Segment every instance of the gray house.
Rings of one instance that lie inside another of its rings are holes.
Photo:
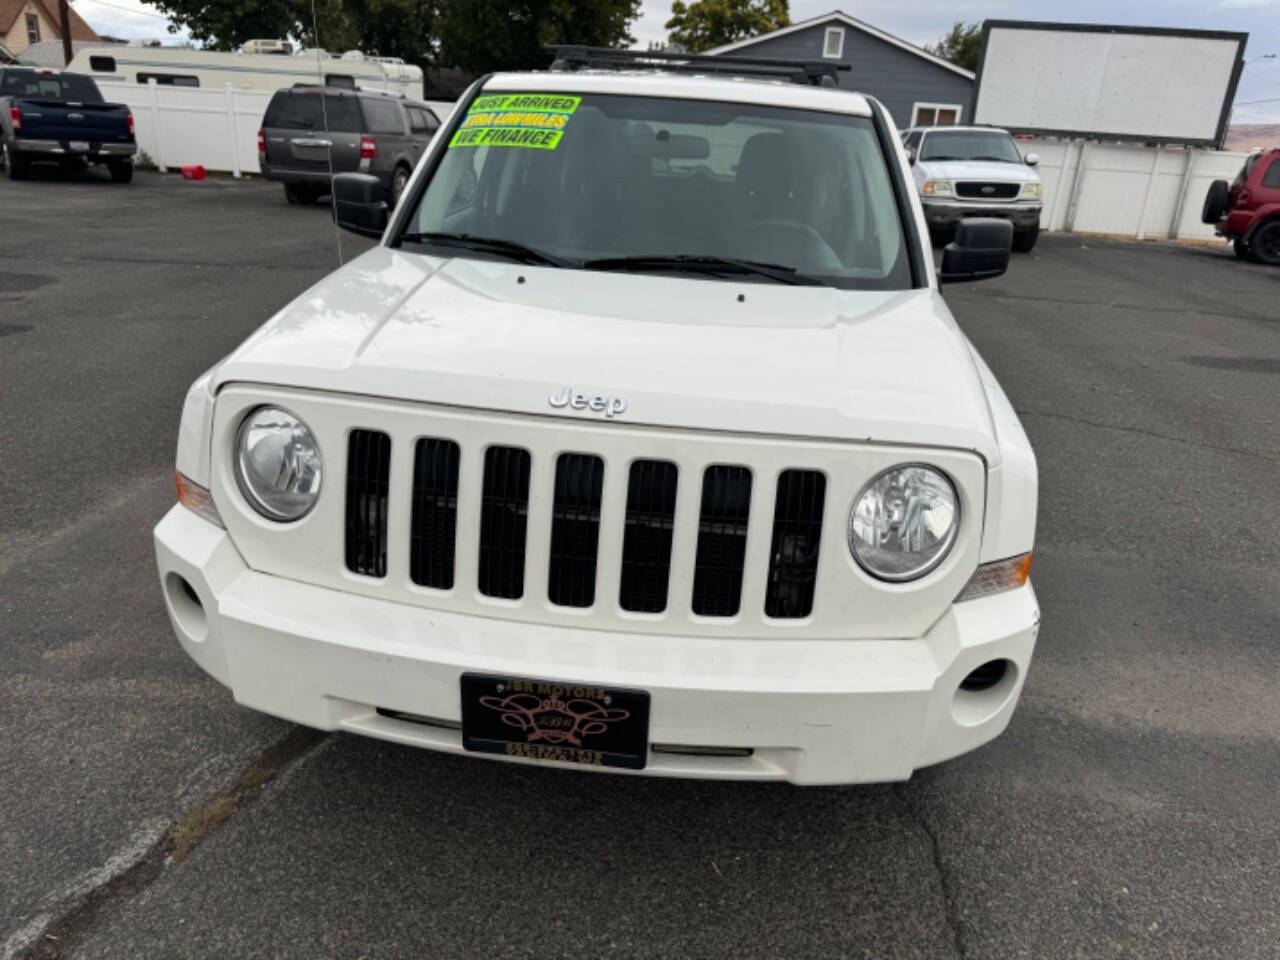
[[[839,73],[839,85],[874,96],[885,105],[900,128],[917,125],[966,123],[973,90],[974,74],[837,10],[754,38],[708,50],[710,54],[734,53],[740,55],[784,59],[830,60],[849,65],[851,70]]]

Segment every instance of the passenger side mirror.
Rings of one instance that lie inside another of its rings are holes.
[[[909,165],[913,165],[916,163],[917,155],[916,149],[913,147],[906,147],[906,154]]]
[[[335,205],[335,217],[340,227],[363,236],[380,237],[385,230],[388,220],[388,210],[385,198],[385,189],[378,178],[366,174],[344,173],[334,176],[332,188]]]
[[[1038,166],[1041,157],[1035,153],[1028,153],[1025,157],[1025,163],[1029,166],[1033,167]]]
[[[1010,221],[993,218],[962,219],[957,225],[954,240],[945,247],[938,276],[940,283],[966,282],[997,277],[1005,273],[1009,262],[1014,230]]]

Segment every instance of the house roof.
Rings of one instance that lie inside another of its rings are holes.
[[[7,34],[27,6],[28,0],[0,0],[0,33]],[[72,40],[98,41],[102,38],[86,23],[74,9],[69,8],[69,23]],[[29,0],[32,4],[40,9],[46,20],[56,32],[60,29],[60,22],[56,8],[43,0]]]
[[[847,27],[861,32],[971,80],[975,78],[974,73],[848,15],[838,9],[770,32],[704,51],[709,54],[720,54],[743,49],[767,39],[782,36],[808,28],[832,22],[838,22]]]
[[[61,39],[51,39],[38,42],[27,47],[17,58],[18,63],[31,66],[61,69],[66,65]],[[83,49],[97,49],[103,47],[103,42],[87,40],[72,40],[73,57]]]

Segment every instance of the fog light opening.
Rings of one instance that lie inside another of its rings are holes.
[[[1011,664],[1007,659],[998,659],[986,662],[969,673],[960,683],[960,689],[965,691],[980,692],[988,690],[994,687],[1002,680]]]
[[[1016,690],[1018,678],[1018,667],[1014,661],[1007,659],[995,659],[984,663],[970,671],[959,683],[952,701],[952,714],[955,721],[962,726],[977,726],[992,720],[1008,705]]]
[[[191,584],[181,575],[171,572],[165,576],[165,593],[171,613],[178,628],[189,639],[196,642],[202,642],[207,634],[208,626],[207,615],[199,595]]]

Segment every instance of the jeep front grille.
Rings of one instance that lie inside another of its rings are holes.
[[[620,606],[627,612],[662,613],[667,607],[672,545],[675,521],[678,469],[673,462],[654,460],[636,460],[630,465],[621,563]]]
[[[454,441],[422,438],[415,444],[414,480],[411,537],[410,574],[414,584],[446,590],[453,588],[454,577],[459,461],[459,447]]]
[[[351,431],[348,447],[346,500],[346,531],[345,554],[347,568],[355,573],[373,577],[384,577],[387,572],[387,534],[391,439],[387,434],[377,431],[358,429]]]
[[[740,606],[753,476],[747,467],[715,465],[706,469],[702,481],[702,495],[692,601],[693,612],[701,616],[728,617],[736,615]]]
[[[593,453],[561,453],[556,457],[554,479],[545,519],[546,543],[545,582],[526,585],[532,455],[526,448],[490,445],[484,451],[478,528],[469,532],[459,524],[459,466],[464,453],[452,439],[417,438],[413,447],[411,512],[408,546],[409,575],[416,585],[451,591],[461,537],[476,536],[477,590],[486,597],[520,601],[528,590],[545,590],[545,599],[557,607],[588,608],[603,600],[598,594],[601,525],[606,519],[606,461]],[[632,613],[660,614],[673,602],[703,618],[733,618],[741,608],[752,524],[753,472],[746,465],[714,464],[692,478],[683,477],[674,462],[637,459],[628,464],[625,495],[611,502],[621,515],[621,550],[611,579],[619,608]],[[778,474],[773,514],[763,602],[765,615],[776,620],[808,617],[813,608],[826,487],[824,474],[811,470],[787,470]],[[372,577],[386,577],[388,562],[387,511],[391,442],[387,434],[355,429],[350,435],[348,453],[346,551],[348,569]],[[672,589],[672,559],[679,487],[688,481],[700,485],[692,569],[678,595]]]
[[[765,609],[767,615],[776,618],[807,617],[812,612],[825,499],[825,475],[815,471],[788,470],[779,475],[774,513]]]
[[[479,537],[479,591],[486,596],[508,599],[518,599],[523,597],[528,516],[531,459],[528,451],[513,447],[493,446],[486,449]]]
[[[596,573],[604,465],[599,457],[580,454],[561,454],[557,461],[551,529],[548,587],[548,597],[553,604],[572,607],[591,607],[595,599]]]

